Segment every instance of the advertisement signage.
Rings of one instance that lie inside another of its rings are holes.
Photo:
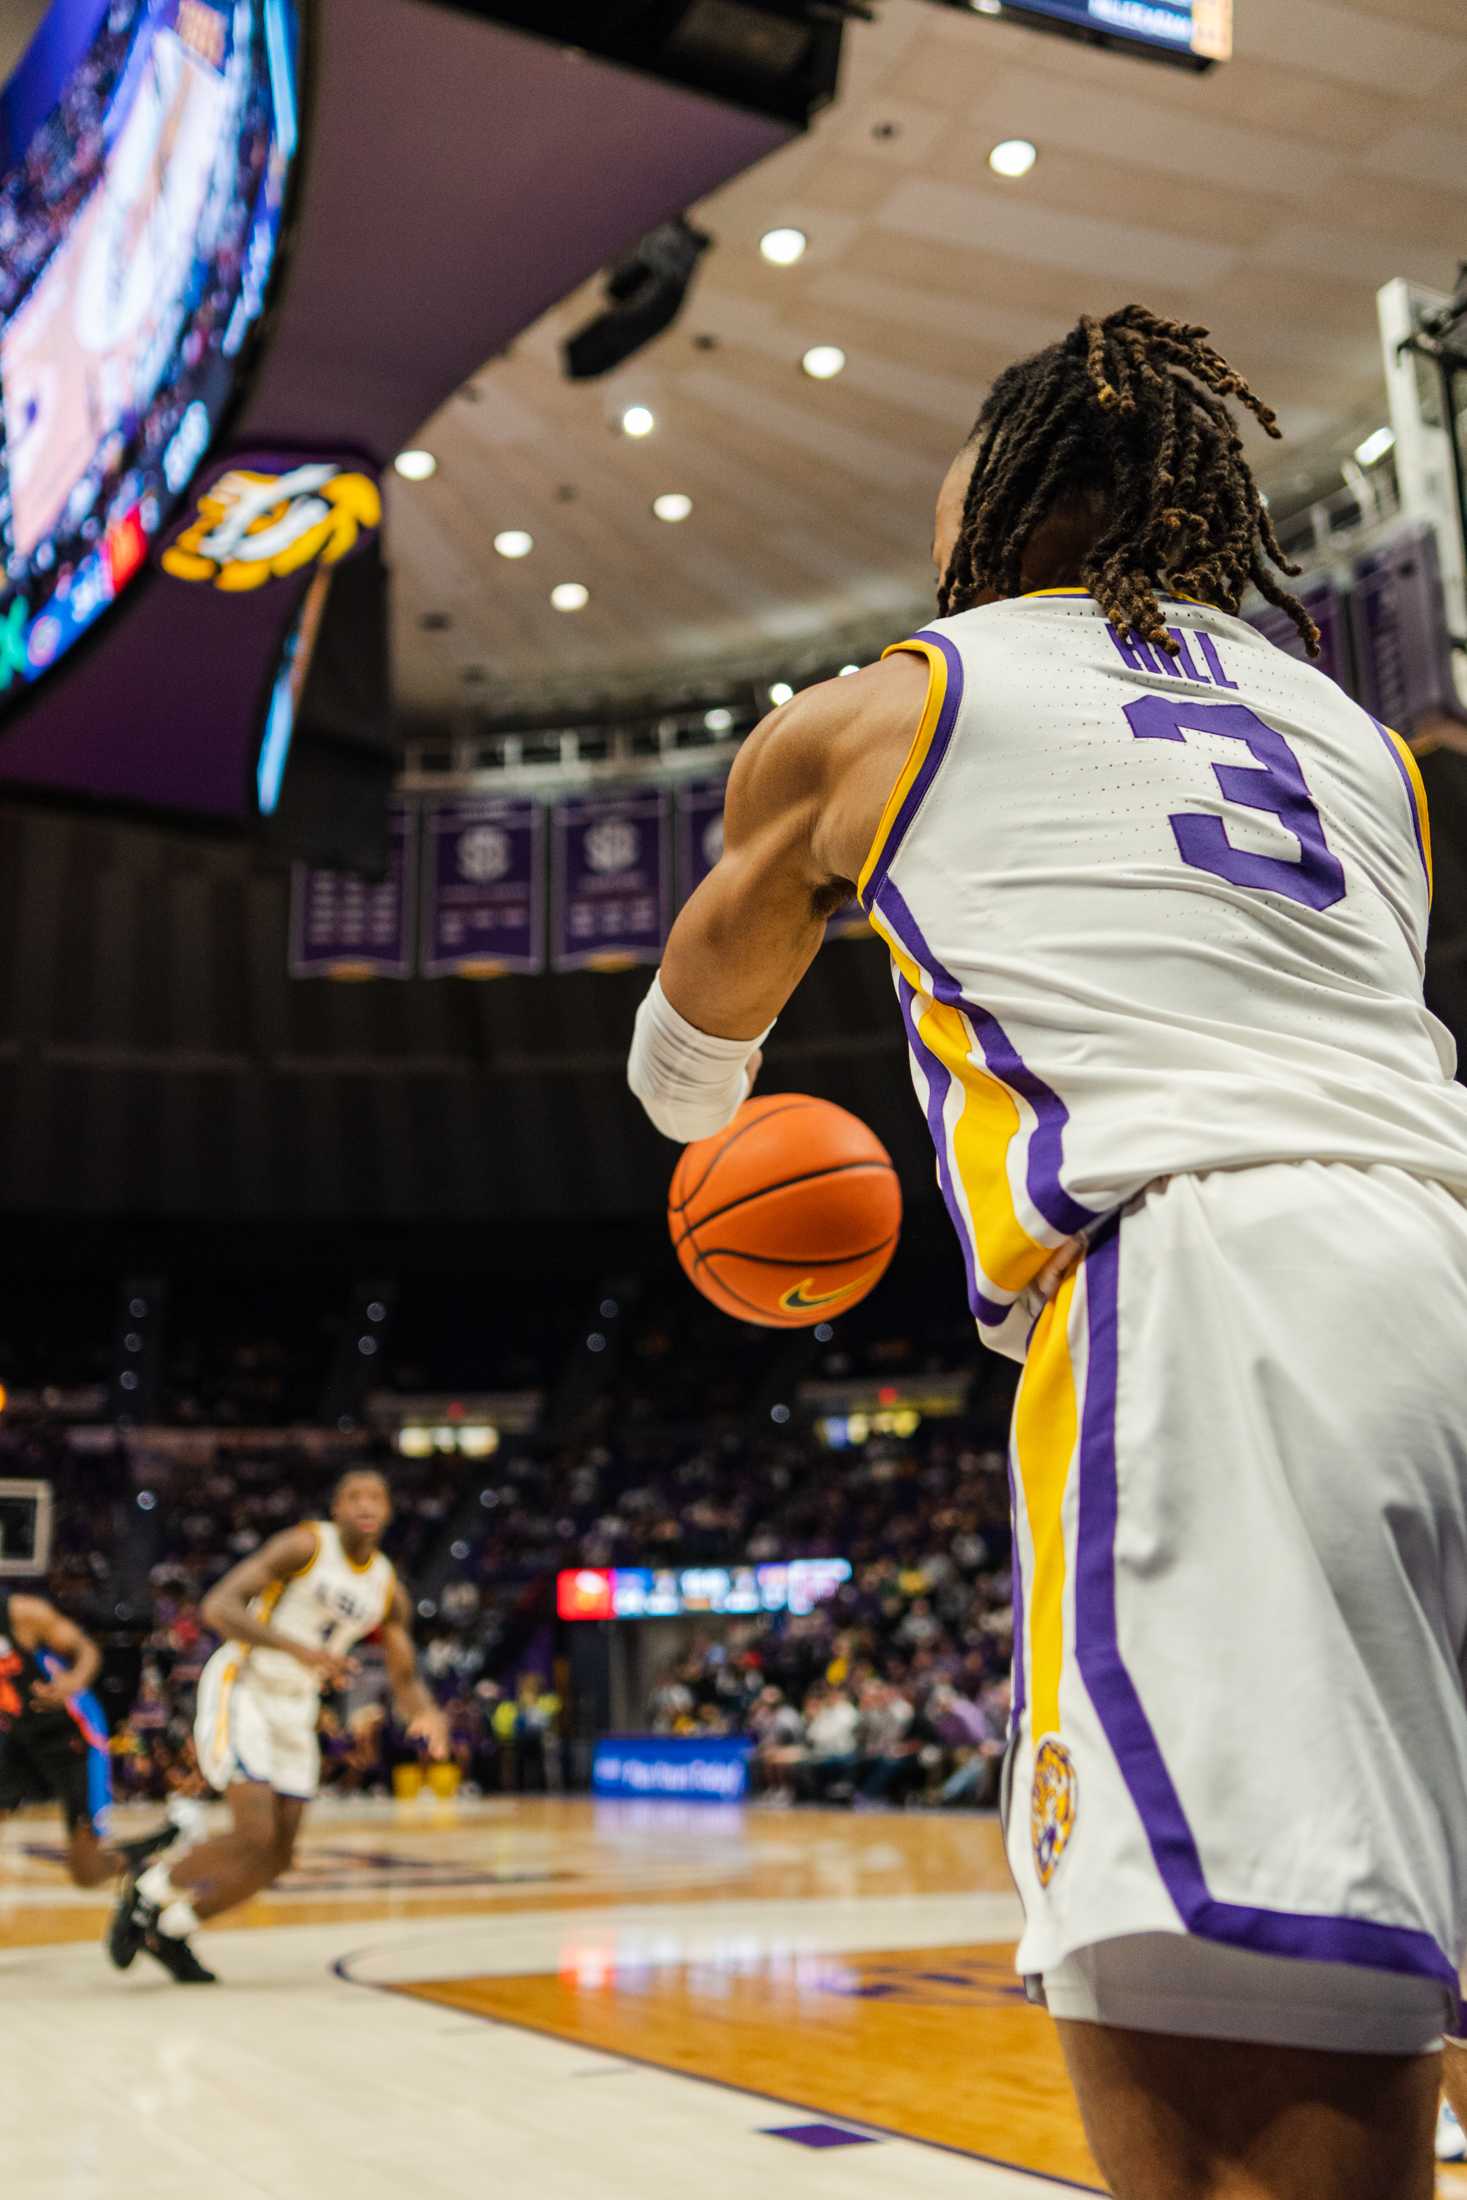
[[[667,1737],[606,1737],[596,1743],[592,1771],[592,1790],[598,1798],[661,1799],[729,1803],[747,1798],[754,1743],[742,1738],[682,1739]]]
[[[696,1615],[731,1616],[786,1613],[805,1617],[852,1578],[852,1566],[846,1559],[829,1558],[734,1566],[704,1566],[680,1569],[619,1568],[567,1570],[557,1576],[558,1617],[568,1621],[640,1620]]]

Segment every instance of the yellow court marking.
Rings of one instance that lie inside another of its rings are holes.
[[[1102,2191],[1101,2180],[1085,2143],[1051,2020],[1025,2003],[1014,1975],[1012,1946],[976,1945],[854,1955],[792,1954],[757,1959],[622,1966],[588,1946],[555,1976],[490,1977],[400,1985],[395,1992],[770,2098],[783,2103]]]
[[[1032,1575],[1026,1583],[1025,1609],[1029,1642],[1030,1719],[1034,1737],[1060,1733],[1059,1687],[1063,1660],[1064,1594],[1067,1568],[1063,1512],[1078,1426],[1074,1375],[1069,1350],[1069,1321],[1077,1277],[1068,1277],[1041,1316],[1030,1347],[1015,1406],[1014,1447],[1033,1548]]]

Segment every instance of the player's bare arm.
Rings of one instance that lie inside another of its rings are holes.
[[[742,748],[729,777],[723,858],[682,909],[671,932],[659,975],[639,1016],[628,1079],[659,1129],[679,1139],[703,1135],[727,1122],[748,1090],[758,1044],[798,986],[820,947],[828,918],[851,898],[886,801],[921,720],[927,689],[926,666],[909,654],[898,654],[849,678],[828,681],[798,696],[762,722]]]
[[[31,1699],[36,1708],[55,1708],[89,1688],[101,1669],[101,1652],[95,1642],[47,1600],[29,1595],[14,1595],[10,1603],[11,1619],[20,1641],[27,1649],[47,1649],[65,1661],[65,1666],[32,1686]]]
[[[315,1549],[315,1533],[306,1525],[279,1532],[229,1571],[206,1595],[200,1609],[206,1625],[221,1637],[253,1646],[280,1651],[337,1682],[345,1677],[346,1662],[324,1649],[297,1641],[251,1613],[251,1602],[275,1584],[286,1581],[309,1565]]]
[[[448,1723],[420,1675],[411,1634],[411,1607],[405,1590],[400,1583],[395,1587],[391,1609],[382,1631],[385,1666],[394,1708],[410,1739],[425,1741],[432,1758],[445,1759],[449,1753]]]

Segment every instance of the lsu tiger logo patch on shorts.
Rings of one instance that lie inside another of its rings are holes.
[[[1031,1799],[1031,1838],[1036,1871],[1041,1887],[1049,1887],[1073,1832],[1077,1816],[1078,1784],[1072,1757],[1059,1741],[1049,1736],[1040,1743],[1036,1752]]]

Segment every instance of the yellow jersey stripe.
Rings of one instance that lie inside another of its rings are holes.
[[[1422,857],[1426,873],[1429,903],[1434,896],[1434,866],[1428,796],[1418,762],[1408,742],[1387,725],[1381,727],[1399,757],[1416,811]]]
[[[230,1699],[239,1671],[239,1663],[232,1661],[225,1667],[221,1680],[219,1701],[216,1719],[214,1745],[216,1753],[222,1753],[227,1749],[229,1730],[229,1713]]]
[[[1015,1405],[1014,1448],[1033,1550],[1032,1572],[1024,1596],[1029,1642],[1029,1695],[1031,1730],[1035,1739],[1060,1732],[1060,1685],[1064,1648],[1064,1600],[1067,1566],[1064,1526],[1064,1503],[1076,1446],[1078,1419],[1075,1381],[1069,1343],[1069,1321],[1077,1279],[1074,1274],[1065,1281],[1036,1324]]]
[[[883,652],[883,658],[904,652],[925,656],[928,664],[928,688],[923,713],[900,773],[885,804],[857,884],[857,897],[862,899],[930,750],[947,695],[948,675],[946,658],[936,643],[913,638],[893,645]]]
[[[869,919],[915,997],[914,1022],[919,1042],[960,1087],[964,1101],[956,1124],[947,1135],[948,1154],[971,1220],[970,1241],[979,1267],[991,1290],[1019,1295],[1050,1261],[1055,1248],[1032,1237],[1017,1212],[1008,1170],[1009,1149],[1023,1127],[1018,1106],[1007,1085],[973,1059],[973,1043],[959,1010],[933,1001],[918,967],[876,909]]]

